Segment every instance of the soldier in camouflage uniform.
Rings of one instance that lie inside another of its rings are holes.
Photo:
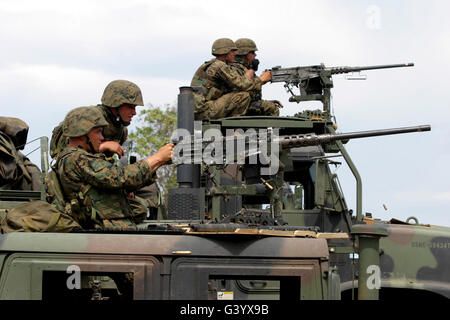
[[[103,134],[105,139],[99,151],[103,152],[107,148],[114,150],[108,156],[112,156],[112,153],[117,153],[120,157],[124,153],[121,145],[127,140],[128,134],[127,126],[130,124],[132,117],[136,114],[135,107],[144,105],[141,90],[136,84],[126,80],[114,80],[108,84],[104,91],[103,95],[101,99],[102,104],[92,107],[100,110],[107,122]],[[58,152],[62,151],[68,143],[68,139],[62,137],[62,122],[54,129],[50,145],[50,154],[52,158],[55,158]]]
[[[253,40],[246,38],[242,38],[235,41],[235,43],[238,49],[234,62],[229,65],[241,76],[252,72],[252,76],[258,78],[255,74],[258,68],[259,60],[255,59],[257,48],[255,43]],[[282,105],[277,101],[272,101],[262,100],[261,86],[250,91],[251,103],[245,115],[256,115],[279,116],[279,108]]]
[[[260,78],[252,77],[250,71],[248,74],[240,75],[228,65],[233,62],[237,48],[232,40],[227,38],[221,38],[214,42],[212,48],[212,53],[216,58],[206,62],[200,66],[193,77],[191,84],[195,92],[194,94],[195,120],[210,119],[216,119],[226,117],[244,115],[246,113],[251,101],[250,94],[253,90],[260,90],[262,84],[270,80],[270,72],[263,73]]]
[[[38,167],[19,151],[23,150],[27,140],[28,131],[29,127],[25,122],[20,119],[11,117],[0,117],[0,190],[29,190],[40,191],[41,187],[41,173]]]
[[[67,212],[74,217],[81,226],[86,229],[97,228],[120,228],[135,227],[136,222],[136,206],[129,197],[130,192],[152,183],[152,177],[156,169],[170,160],[173,152],[173,144],[169,144],[163,147],[154,155],[148,158],[126,166],[120,166],[109,160],[104,153],[98,153],[103,140],[102,130],[109,125],[99,108],[81,107],[70,111],[63,122],[63,135],[69,138],[69,144],[57,156],[54,168],[61,184]],[[114,146],[109,145],[105,151],[114,152]]]
[[[115,152],[121,158],[124,153],[122,146],[127,139],[128,135],[127,127],[136,113],[135,106],[144,106],[143,99],[140,88],[132,82],[125,80],[114,80],[107,85],[101,99],[102,104],[91,107],[98,109],[106,120],[107,124],[103,130],[103,135],[105,140],[100,146],[100,152],[104,152],[108,157],[112,157]],[[158,208],[159,190],[155,183],[154,185],[138,190],[136,200],[150,209],[150,218],[156,218]],[[50,145],[50,154],[52,158],[56,158],[57,154],[65,148],[68,144],[68,137],[64,137],[62,133],[62,123],[54,129]],[[143,212],[143,215],[148,214]]]

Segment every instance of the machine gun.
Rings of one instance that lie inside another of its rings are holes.
[[[324,111],[330,111],[330,90],[333,86],[332,75],[338,74],[358,72],[365,70],[385,69],[389,68],[408,67],[414,66],[414,63],[407,63],[403,64],[380,65],[357,67],[332,67],[328,68],[323,64],[311,66],[303,66],[288,68],[281,68],[281,66],[272,67],[271,72],[272,78],[271,82],[285,82],[284,88],[292,95],[289,99],[290,102],[314,101],[321,101],[324,107]],[[295,94],[293,91],[293,87],[297,87],[300,91],[300,95]]]
[[[298,147],[315,146],[338,141],[378,136],[418,132],[431,131],[430,125],[422,125],[408,127],[383,129],[345,133],[314,134],[314,133],[298,135],[287,135],[279,136],[271,130],[261,130],[258,132],[252,130],[248,133],[227,136],[223,137],[220,133],[212,138],[197,139],[191,136],[181,141],[175,140],[171,140],[176,144],[173,163],[178,164],[189,164],[193,163],[200,164],[204,162],[209,165],[219,165],[228,164],[254,156],[262,152],[261,147],[264,142],[267,148],[264,148],[263,153],[271,150],[269,144],[275,145],[277,150],[297,148]],[[182,153],[182,157],[178,156]]]
[[[275,223],[280,219],[282,203],[282,194],[284,183],[284,171],[287,164],[282,162],[290,158],[285,155],[291,149],[299,147],[317,146],[337,141],[386,135],[430,131],[431,127],[427,125],[417,126],[346,133],[339,133],[288,135],[279,136],[269,130],[251,131],[251,135],[242,134],[225,136],[217,135],[212,138],[201,138],[194,139],[190,136],[177,144],[175,148],[175,156],[178,149],[183,152],[183,159],[174,159],[174,163],[178,163],[177,178],[180,188],[169,190],[169,215],[170,219],[200,220],[204,218],[204,198],[210,198],[212,203],[211,216],[220,220],[220,198],[224,196],[235,196],[240,195],[248,197],[256,196],[257,197],[266,196],[270,202],[270,215]],[[214,181],[212,187],[201,187],[199,166],[202,161],[207,165],[219,166],[235,163],[244,164],[243,173],[245,177],[246,168],[256,165],[261,170],[254,175],[257,179],[249,178],[248,180],[244,177],[245,182],[240,186],[228,186],[217,183],[219,179],[217,173],[220,169],[213,169],[207,173],[207,179]],[[256,161],[256,155],[259,155],[259,162]],[[196,158],[196,154],[202,156]],[[249,166],[245,162],[247,158]]]

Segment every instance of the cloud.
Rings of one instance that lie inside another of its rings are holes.
[[[29,141],[38,137],[45,136],[50,138],[53,128],[59,124],[71,109],[80,106],[94,105],[99,103],[104,89],[109,82],[116,79],[126,79],[136,83],[141,89],[145,104],[163,105],[167,103],[175,103],[181,86],[185,85],[184,82],[174,79],[158,77],[135,77],[131,78],[124,74],[118,73],[106,73],[89,69],[82,69],[52,65],[36,65],[16,64],[2,70],[0,74],[0,95],[2,99],[0,114],[4,116],[18,117],[25,121],[30,127],[28,137]],[[30,154],[30,159],[40,167],[40,155],[37,151]],[[34,142],[26,146],[24,153],[30,152],[39,146],[39,142]]]
[[[7,116],[19,116],[30,125],[30,137],[37,126],[39,128],[36,135],[50,135],[51,131],[64,117],[66,113],[75,107],[80,106],[94,105],[100,103],[100,99],[104,89],[109,82],[116,79],[126,79],[136,83],[142,90],[145,103],[162,104],[175,102],[179,90],[177,89],[185,83],[174,79],[149,77],[137,77],[129,78],[126,74],[114,73],[110,74],[88,69],[81,69],[51,65],[31,65],[17,64],[0,71],[0,95],[2,99],[1,114]]]
[[[436,200],[443,201],[450,201],[450,192],[438,192],[434,193],[427,190],[421,191],[406,191],[396,192],[392,193],[392,197],[393,201],[398,202],[407,201],[410,205],[428,203]]]
[[[286,1],[279,3],[268,1],[260,1],[257,6],[253,2],[231,1],[224,3],[213,3],[209,1],[126,1],[79,1],[75,2],[43,1],[37,5],[32,1],[8,1],[0,10],[1,37],[11,50],[3,50],[0,54],[1,60],[17,62],[23,59],[39,64],[55,63],[70,66],[89,65],[95,68],[115,69],[121,68],[123,64],[130,66],[132,70],[139,70],[134,65],[146,69],[145,64],[150,65],[155,69],[170,62],[172,67],[176,59],[182,66],[195,53],[196,59],[210,57],[210,48],[213,41],[219,37],[229,37],[235,39],[242,37],[254,37],[268,61],[278,58],[282,50],[285,61],[298,61],[299,56],[329,55],[329,51],[347,55],[358,55],[357,41],[352,41],[345,49],[340,43],[348,37],[354,39],[358,38],[358,30],[353,30],[352,25],[341,22],[338,13],[346,12],[337,6],[331,6],[321,3]],[[313,12],[321,12],[317,17]],[[308,49],[305,48],[304,43],[308,43]],[[202,62],[197,60],[195,64]]]
[[[442,192],[435,194],[431,196],[432,199],[446,201],[450,201],[450,191],[448,192]]]

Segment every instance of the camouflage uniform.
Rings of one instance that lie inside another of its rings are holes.
[[[147,213],[146,207],[134,199],[129,199],[127,195],[134,190],[153,183],[150,165],[146,159],[133,164],[125,166],[114,165],[114,160],[101,153],[93,154],[80,147],[68,146],[58,154],[53,170],[57,173],[66,205],[65,211],[72,215],[83,228],[132,227],[146,217],[141,214]],[[87,135],[94,127],[104,127],[108,125],[99,109],[90,107],[81,107],[73,110],[66,116],[63,126],[64,135],[68,137],[78,137]]]
[[[250,103],[250,91],[261,89],[261,81],[258,77],[253,80],[249,80],[244,76],[238,74],[224,62],[217,59],[212,59],[201,66],[196,72],[192,80],[191,85],[196,92],[194,93],[195,115],[195,120],[206,119],[216,119],[231,116],[237,116],[245,114]]]
[[[76,148],[68,146],[58,155],[56,163],[57,171],[66,203],[70,204],[70,213],[76,218],[78,223],[84,228],[133,227],[136,222],[136,209],[141,209],[133,202],[128,199],[127,194],[132,191],[152,183],[152,177],[151,168],[147,160],[142,160],[136,163],[124,167],[116,165],[103,154],[93,154],[81,148]]]
[[[108,123],[103,132],[105,139],[109,141],[115,141],[122,145],[127,140],[128,134],[127,127],[130,123],[125,121],[119,116],[115,116],[112,112],[110,108],[117,108],[124,104],[129,104],[137,106],[142,106],[144,105],[141,91],[137,85],[127,80],[114,80],[107,85],[101,98],[102,106],[101,106],[103,114]],[[140,206],[145,206],[149,208],[150,212],[150,218],[156,218],[158,208],[159,190],[156,184],[140,189],[135,192],[135,197],[133,201],[138,202]],[[112,154],[107,154],[108,156],[112,156]]]
[[[6,190],[10,189],[21,190],[32,190],[39,191],[41,188],[41,173],[38,167],[22,154],[19,150],[23,149],[27,139],[28,129],[28,125],[23,121],[17,118],[7,117],[0,117],[0,189]]]
[[[103,128],[103,135],[106,141],[115,141],[122,145],[126,141],[128,136],[128,132],[127,127],[122,124],[113,114],[108,107],[99,104],[95,106],[90,106],[91,108],[95,108],[102,112],[103,115],[109,124]],[[62,136],[62,129],[63,121],[54,129],[52,136],[50,144],[50,154],[52,158],[56,158],[57,154],[63,150],[68,144],[68,138]],[[112,154],[108,154],[108,156],[112,156]]]
[[[258,50],[254,41],[250,39],[246,38],[242,38],[235,41],[236,47],[238,48],[237,53],[235,57],[235,62],[229,65],[241,76],[245,75],[248,70],[249,66],[247,56],[250,52],[254,52]],[[275,116],[279,116],[279,112],[278,105],[272,101],[262,100],[262,95],[261,88],[250,91],[251,99],[250,105],[247,111],[246,115],[260,115]],[[256,74],[254,78],[257,78]]]
[[[272,102],[273,101],[262,100],[262,93],[261,86],[249,92],[251,99],[249,107],[244,115],[260,115],[275,116],[279,116],[279,109],[276,103]],[[247,66],[248,62],[246,56],[235,56],[235,62],[231,63],[230,67],[240,75],[243,77],[248,70]],[[259,79],[255,74],[255,78]]]
[[[121,145],[128,139],[128,132],[127,127],[130,123],[124,121],[118,116],[114,115],[110,108],[117,108],[124,104],[138,105],[140,106],[144,105],[141,91],[137,85],[127,80],[114,80],[107,85],[101,99],[102,104],[89,107],[97,109],[102,112],[104,118],[106,119],[107,123],[103,130],[103,135],[106,141],[113,141],[117,142]],[[149,208],[153,216],[156,214],[158,203],[155,199],[159,198],[158,188],[154,186],[153,188],[149,187],[139,190],[135,194],[136,196],[134,200]],[[64,137],[62,133],[62,129],[63,121],[54,129],[50,145],[50,156],[55,159],[60,152],[68,145],[68,137]],[[106,152],[106,157],[112,157],[113,153]]]
[[[215,119],[232,116],[237,116],[245,114],[250,104],[250,91],[257,89],[261,87],[261,79],[255,79],[249,80],[244,76],[242,76],[237,73],[226,63],[218,59],[213,59],[201,65],[195,73],[191,82],[191,86],[194,90],[194,115],[196,120],[209,119]],[[221,38],[214,42],[212,48],[212,54],[216,56],[226,54],[232,50],[237,50],[237,48],[232,40],[227,38]]]
[[[104,117],[107,121],[108,125],[104,127],[103,135],[106,141],[115,141],[122,145],[127,140],[128,134],[127,128],[125,127],[131,123],[123,121],[120,117],[113,114],[110,108],[117,108],[124,104],[129,104],[143,106],[143,100],[141,91],[137,85],[127,80],[114,80],[109,83],[105,89],[101,99],[102,105],[93,106],[91,107],[97,108],[102,112]],[[63,150],[68,144],[68,138],[64,138],[62,135],[62,122],[54,129],[50,144],[50,154],[52,158],[55,158],[59,152]],[[112,154],[108,154],[108,156],[112,156]]]

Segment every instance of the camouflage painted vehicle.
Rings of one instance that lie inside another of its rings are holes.
[[[250,166],[239,171],[240,179],[229,179],[234,172],[230,167],[225,175],[214,171],[202,178],[208,186],[208,177],[215,177],[205,192],[206,206],[209,210],[205,214],[212,219],[235,222],[244,221],[251,224],[272,224],[282,226],[275,220],[287,222],[289,226],[303,226],[316,229],[326,235],[330,266],[336,270],[340,279],[341,299],[357,298],[362,272],[367,269],[367,264],[360,270],[361,254],[361,237],[364,235],[380,237],[379,248],[376,252],[379,257],[379,270],[371,272],[373,276],[379,271],[379,299],[394,299],[400,294],[408,297],[425,298],[450,298],[450,279],[447,271],[450,261],[449,241],[450,228],[405,222],[394,219],[385,221],[364,216],[361,212],[361,197],[359,193],[358,207],[355,213],[348,208],[337,177],[330,168],[333,164],[332,158],[326,157],[326,153],[338,153],[342,155],[357,179],[357,188],[360,188],[361,180],[353,163],[342,142],[336,141],[318,146],[311,146],[289,149],[281,152],[280,159],[285,159],[282,181],[289,183],[289,188],[283,188],[278,198],[283,199],[279,217],[271,221],[270,217],[254,215],[246,218],[237,208],[248,207],[252,205],[273,204],[272,199],[277,197],[269,192],[261,192],[262,187],[254,185],[263,177],[264,183],[275,186],[279,177],[262,176]],[[231,118],[212,121],[208,125],[225,129],[279,127],[284,136],[296,136],[313,132],[319,135],[329,132],[334,132],[333,124],[324,111],[299,113],[296,118],[270,119],[259,117]],[[362,232],[359,228],[370,227],[378,231]],[[169,198],[169,218],[171,205],[176,202]],[[185,202],[182,211],[178,210],[182,215],[187,211]],[[354,236],[360,232],[359,238]],[[248,208],[247,213],[253,212]]]
[[[450,281],[450,276],[448,272],[448,268],[450,261],[450,256],[449,252],[450,244],[450,228],[430,225],[410,224],[398,224],[392,222],[386,225],[388,236],[380,241],[380,247],[381,253],[380,257],[381,281],[382,290],[386,291],[389,296],[393,298],[398,294],[406,294],[412,297],[429,297],[438,298],[443,297],[450,298],[450,293],[449,289]]]
[[[397,221],[382,221],[362,215],[361,194],[361,177],[343,145],[358,136],[354,134],[337,137],[329,108],[329,90],[332,86],[331,71],[321,66],[293,68],[297,73],[290,73],[289,83],[300,87],[301,94],[292,101],[318,100],[324,102],[324,110],[304,111],[292,117],[241,117],[221,119],[194,124],[192,88],[182,87],[178,97],[179,127],[186,130],[192,141],[179,141],[177,146],[185,147],[197,141],[203,152],[220,139],[211,139],[207,131],[230,137],[233,150],[237,149],[238,137],[251,131],[266,135],[266,140],[279,147],[278,171],[260,171],[271,166],[273,159],[264,164],[250,162],[251,157],[261,153],[244,142],[242,162],[234,157],[228,165],[211,161],[177,163],[177,180],[180,188],[169,190],[168,216],[141,224],[137,231],[105,230],[89,230],[61,233],[14,232],[0,235],[0,299],[69,299],[82,300],[97,299],[122,300],[135,299],[214,300],[279,299],[283,300],[364,299],[394,299],[400,296],[450,298],[450,228]],[[357,183],[357,206],[355,212],[348,208],[337,177],[329,168],[334,163],[330,154],[342,156],[355,176]],[[25,201],[42,199],[41,192],[2,190],[0,194],[0,207],[3,213]],[[379,135],[430,130],[426,125],[405,130],[379,130],[372,134]],[[293,74],[299,77],[307,74],[308,80],[293,78]],[[44,155],[42,167],[49,168]],[[223,145],[210,155],[214,158]]]

